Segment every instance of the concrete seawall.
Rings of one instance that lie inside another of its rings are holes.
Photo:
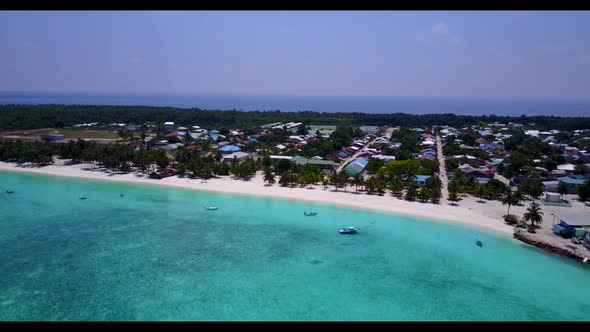
[[[572,249],[567,249],[561,248],[551,244],[541,241],[536,240],[529,237],[527,231],[523,231],[522,229],[516,229],[513,235],[513,237],[521,241],[547,251],[571,258],[583,263],[586,259],[585,263],[590,264],[590,257],[587,258],[577,253]]]

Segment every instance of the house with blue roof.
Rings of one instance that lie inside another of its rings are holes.
[[[430,178],[432,176],[426,175],[416,175],[414,178],[414,182],[415,182],[421,187],[425,185],[426,180]]]
[[[492,150],[490,151],[499,150],[504,151],[505,147],[501,144],[496,143],[492,142],[493,143],[483,143],[479,145],[480,149],[487,150]]]
[[[218,150],[221,151],[223,153],[232,153],[237,152],[241,150],[240,148],[234,145],[226,145],[222,147]]]
[[[436,152],[431,150],[426,150],[428,151],[423,152],[423,155],[429,155],[435,157],[436,157]]]
[[[504,161],[504,159],[498,158],[491,158],[491,163],[495,166],[499,165],[500,164]]]
[[[581,178],[563,177],[564,178],[559,178],[559,182],[563,182],[567,184],[568,194],[577,194],[578,192],[578,187],[585,184],[587,180],[585,178]]]
[[[339,151],[336,155],[341,159],[343,160],[348,158],[350,155],[347,153],[343,151]]]
[[[361,174],[365,169],[368,164],[368,160],[364,158],[358,158],[354,160],[345,168],[345,171],[349,176],[354,177]]]
[[[563,213],[559,213],[559,215],[554,215],[553,233],[562,237],[567,238],[586,238],[587,230],[590,229],[590,219],[573,215],[567,215]],[[555,219],[559,219],[559,223],[555,223]]]

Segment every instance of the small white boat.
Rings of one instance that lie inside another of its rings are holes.
[[[212,206],[208,206],[210,207],[206,207],[206,210],[216,210],[219,208]]]
[[[307,216],[314,216],[318,214],[315,212],[304,212],[304,215]]]
[[[358,231],[355,227],[351,226],[347,227],[349,228],[342,229],[339,231],[341,235],[342,234],[357,234],[358,232]]]

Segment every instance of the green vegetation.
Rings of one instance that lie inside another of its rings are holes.
[[[534,182],[529,180],[525,180],[519,185],[518,190],[519,191],[524,195],[529,197],[529,199],[533,200],[533,201],[543,195],[544,190],[542,184],[538,182]]]
[[[371,158],[368,163],[366,167],[366,172],[369,174],[375,174],[380,168],[384,167],[384,165],[383,160],[382,160],[375,158]]]
[[[543,213],[540,208],[538,204],[533,202],[527,209],[527,213],[526,211],[523,216],[523,221],[530,221],[531,224],[530,224],[528,228],[528,232],[533,233],[535,233],[535,224],[541,224],[543,221]]]
[[[510,215],[510,207],[513,205],[518,205],[524,198],[522,192],[517,190],[516,191],[510,190],[512,189],[507,188],[505,193],[501,200],[503,205],[508,205],[507,214],[508,215]]]
[[[239,164],[236,160],[232,161],[232,165],[230,171],[236,178],[246,178],[250,177],[255,174],[256,170],[257,170],[257,166],[255,162],[252,158],[248,158]]]
[[[563,200],[563,196],[568,193],[566,192],[568,191],[567,184],[564,182],[560,182],[558,186],[558,192],[560,195],[560,200]]]
[[[556,168],[558,164],[565,162],[563,157],[559,148],[540,141],[536,138],[525,138],[521,131],[521,135],[515,135],[506,141],[505,146],[507,150],[512,151],[509,157],[505,159],[503,163],[498,166],[498,172],[507,178],[511,178],[520,174],[530,174],[535,177],[540,177],[540,173],[534,169],[536,165],[532,160],[539,159],[544,155],[549,157],[544,164],[549,172]]]
[[[263,181],[267,182],[271,185],[275,183],[275,176],[271,170],[270,167],[266,167],[264,170],[263,177]]]
[[[63,128],[59,129],[47,129],[30,131],[22,137],[29,138],[39,138],[40,135],[49,134],[56,132],[65,135],[65,139],[76,139],[80,138],[85,139],[118,139],[121,137],[117,131],[99,130],[78,129]]]
[[[397,160],[402,160],[413,159],[411,154],[420,150],[420,133],[411,129],[406,127],[403,127],[396,131],[392,134],[391,141],[402,143],[400,149],[390,150],[385,150],[386,154],[395,155]]]
[[[448,187],[449,193],[449,197],[448,199],[451,203],[451,205],[456,205],[456,201],[457,203],[459,201],[459,197],[457,187],[458,186],[453,183],[454,184],[449,184],[449,189]]]
[[[234,110],[204,110],[196,108],[188,109],[165,107],[131,106],[62,105],[2,105],[0,109],[0,116],[3,120],[0,130],[50,128],[61,128],[87,122],[114,123],[112,122],[141,124],[150,121],[161,123],[173,119],[179,125],[192,125],[197,124],[203,127],[233,127],[238,128],[251,127],[268,123],[296,121],[306,124],[321,123],[343,126],[375,125],[381,127],[394,125],[405,126],[418,126],[449,125],[455,127],[476,124],[480,121],[488,123],[496,121],[505,123],[509,122],[525,124],[534,121],[539,129],[558,129],[563,130],[584,129],[590,127],[590,118],[586,117],[523,116],[519,117],[491,116],[466,116],[450,114],[438,114],[416,115],[399,113],[389,114],[344,113],[292,112],[270,111],[243,112]]]
[[[506,223],[513,225],[517,224],[519,220],[519,219],[516,215],[512,214],[507,214],[503,216],[503,217]]]
[[[590,200],[590,179],[587,179],[584,185],[578,186],[578,192],[579,200],[581,201],[585,201]]]

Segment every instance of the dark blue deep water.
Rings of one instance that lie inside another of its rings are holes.
[[[545,101],[499,100],[443,98],[393,97],[329,97],[307,96],[260,96],[209,94],[100,94],[94,93],[0,92],[0,105],[13,104],[68,104],[165,106],[185,108],[191,108],[254,111],[253,110],[309,111],[326,112],[403,113],[415,114],[452,113],[462,115],[489,115],[514,116],[527,115],[590,116],[590,101]]]

